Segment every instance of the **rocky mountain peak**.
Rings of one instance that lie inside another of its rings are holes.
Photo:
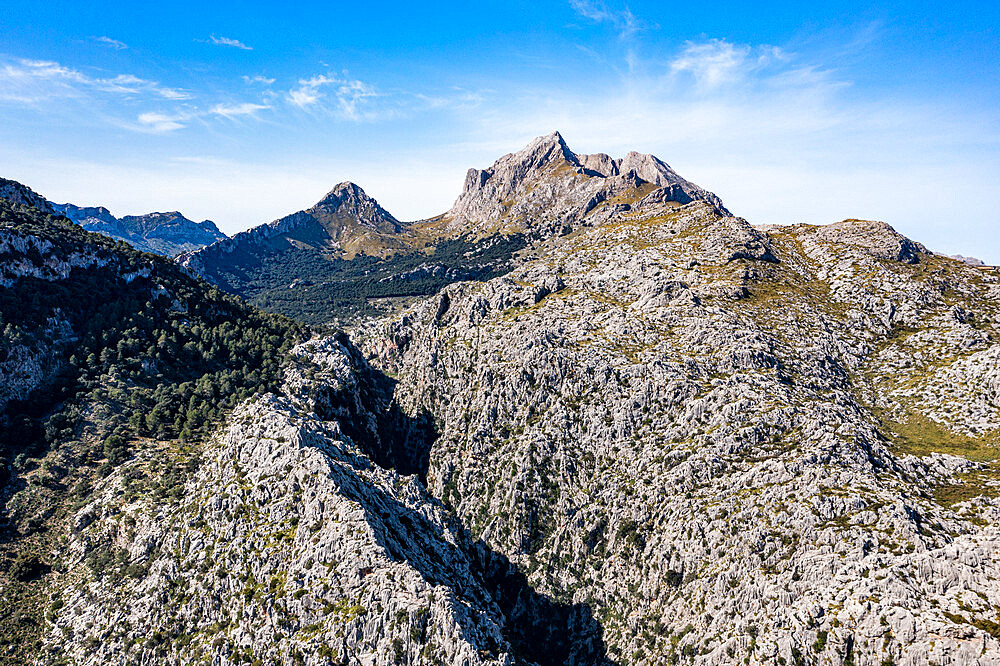
[[[336,185],[313,206],[257,226],[195,252],[181,254],[177,258],[182,265],[219,284],[228,284],[226,274],[231,267],[242,262],[258,264],[268,257],[290,250],[312,253],[314,258],[333,256],[354,257],[357,253],[376,255],[393,252],[405,245],[399,237],[407,228],[355,183],[344,181]]]
[[[577,155],[569,148],[561,134],[557,131],[536,138],[523,149],[500,158],[497,163],[520,164],[527,168],[536,167],[541,167],[553,162],[559,163],[564,161],[574,165],[578,164]]]
[[[397,233],[402,230],[402,224],[359,186],[351,181],[345,181],[338,184],[317,203],[312,210],[320,211],[340,217],[354,218],[360,224],[379,231]]]
[[[457,233],[485,233],[498,227],[510,230],[526,230],[526,220],[531,220],[532,231],[545,233],[548,228],[558,230],[581,220],[605,202],[614,201],[616,205],[632,206],[657,189],[664,190],[648,202],[662,208],[665,203],[684,204],[696,200],[706,201],[724,214],[729,214],[718,197],[679,176],[670,166],[655,156],[634,151],[619,159],[600,153],[589,155],[573,153],[559,131],[535,138],[522,150],[502,156],[488,169],[469,169],[463,191],[444,218],[447,227]]]

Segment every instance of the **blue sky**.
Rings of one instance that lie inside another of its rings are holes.
[[[400,219],[416,219],[445,211],[458,194],[467,167],[484,167],[538,135],[560,130],[574,151],[620,154],[632,149],[659,155],[686,177],[719,194],[731,210],[753,223],[830,222],[849,217],[881,219],[936,250],[1000,259],[1000,6],[984,2],[757,2],[674,3],[573,0],[568,2],[422,3],[302,3],[290,8],[268,3],[42,3],[5,0],[0,24],[0,175],[23,181],[55,201],[107,206],[116,214],[178,209],[194,219],[212,218],[229,234],[311,205],[340,180],[355,180]]]

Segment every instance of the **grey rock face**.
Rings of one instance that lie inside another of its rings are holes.
[[[393,443],[379,439],[390,425],[405,431],[406,423],[393,422],[370,367],[343,336],[306,343],[296,350],[301,362],[288,371],[284,394],[260,396],[242,405],[207,449],[191,478],[158,504],[135,483],[160,465],[178,465],[178,460],[146,453],[108,478],[70,522],[65,566],[84,574],[87,584],[65,592],[47,642],[47,654],[86,664],[114,663],[127,653],[131,663],[234,663],[247,658],[286,664],[352,663],[378,665],[405,663],[503,664],[530,663],[532,654],[562,650],[567,663],[600,663],[599,642],[581,629],[570,645],[546,631],[554,622],[584,621],[531,591],[507,561],[472,540],[441,504],[429,496],[418,479],[372,463]]]
[[[578,155],[571,151],[560,134],[556,133],[537,138],[522,150],[502,157],[491,167],[485,170],[469,169],[462,193],[440,222],[445,228],[457,232],[487,233],[497,229],[531,231],[545,235],[557,232],[562,225],[582,222],[587,215],[600,209],[618,205],[629,207],[644,196],[656,191],[661,203],[667,200],[682,204],[697,200],[706,201],[725,213],[721,200],[713,194],[683,179],[666,164],[654,156],[631,152],[623,159],[614,159],[604,154]]]
[[[1000,409],[995,390],[996,321],[1000,311],[999,279],[932,254],[882,224],[852,221],[826,227],[791,227],[763,233],[700,202],[659,217],[623,217],[549,241],[511,275],[483,284],[461,283],[381,327],[356,331],[373,362],[397,378],[396,397],[409,411],[428,410],[441,426],[429,458],[428,488],[453,508],[474,533],[520,566],[538,589],[557,598],[586,603],[600,620],[611,659],[619,663],[734,663],[985,664],[1000,663],[1000,644],[993,628],[1000,595],[993,468],[973,461],[989,452]],[[956,491],[965,501],[943,500]]]

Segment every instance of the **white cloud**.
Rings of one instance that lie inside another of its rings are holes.
[[[646,28],[646,24],[633,14],[627,6],[619,10],[611,9],[603,0],[569,0],[570,7],[579,15],[591,21],[598,23],[610,23],[619,31],[622,38],[627,38]]]
[[[95,41],[103,44],[117,50],[122,50],[128,48],[127,44],[121,41],[105,36],[99,36],[91,38]]]
[[[373,87],[359,80],[341,79],[330,75],[320,74],[307,79],[300,79],[298,87],[288,91],[288,101],[299,108],[304,108],[315,105],[328,95],[323,89],[328,87],[332,92],[334,103],[334,110],[342,117],[349,120],[357,121],[371,117],[372,113],[362,108],[366,100],[379,96]]]
[[[185,118],[177,116],[170,116],[165,114],[154,112],[147,112],[139,115],[138,120],[143,129],[155,133],[165,133],[184,128],[186,126],[181,122]]]
[[[209,40],[212,44],[229,47],[232,47],[244,50],[253,50],[253,47],[247,45],[236,39],[225,37],[219,37],[213,34],[214,35],[210,35]]]
[[[301,108],[315,104],[322,96],[318,89],[322,86],[338,83],[338,79],[324,75],[319,75],[306,79],[299,79],[299,87],[289,91],[289,100],[295,105]]]
[[[262,75],[249,76],[245,75],[241,77],[245,83],[250,84],[262,84],[266,86],[270,86],[275,82],[275,78],[268,78]]]
[[[771,64],[786,60],[787,56],[780,48],[767,45],[755,48],[745,45],[735,45],[723,39],[714,39],[704,42],[688,42],[684,50],[670,62],[670,68],[673,73],[686,73],[691,75],[701,89],[713,89],[722,85],[735,83]]]
[[[205,107],[187,104],[173,110],[141,111],[136,115],[135,105],[164,100],[175,102],[192,99],[192,94],[182,90],[163,86],[156,82],[131,74],[95,77],[53,61],[21,59],[4,64],[0,60],[0,102],[34,105],[55,99],[75,99],[85,109],[104,122],[131,130],[149,133],[167,133],[186,128],[192,120],[212,117],[233,119],[239,117],[253,117],[257,112],[271,107],[266,103],[253,102],[233,103],[220,103]],[[130,100],[130,105],[122,106],[121,100]]]
[[[218,104],[211,108],[211,113],[231,119],[241,116],[254,115],[259,111],[272,108],[266,105],[251,103],[242,103],[240,104],[230,105]]]
[[[575,12],[588,19],[599,22],[610,19],[611,15],[604,3],[591,0],[570,0],[570,5]]]
[[[111,77],[94,77],[52,61],[20,59],[7,63],[0,71],[0,98],[15,101],[34,103],[58,97],[80,97],[96,91],[132,96],[147,94],[166,99],[176,100],[189,99],[190,94],[182,90],[161,86],[158,82],[144,79],[131,74],[121,74]]]
[[[375,90],[370,86],[360,81],[353,80],[340,82],[336,94],[339,107],[345,117],[352,120],[361,120],[361,113],[359,107],[365,100],[376,96]]]

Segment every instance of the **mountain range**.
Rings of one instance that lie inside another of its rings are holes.
[[[124,241],[136,249],[169,257],[188,251],[195,250],[227,237],[209,220],[198,222],[191,221],[178,212],[154,213],[116,217],[103,207],[81,207],[70,203],[60,204],[49,201],[23,184],[0,178],[0,197],[18,203],[31,205],[45,212],[64,216],[87,230],[115,239]]]
[[[658,210],[702,200],[726,213],[719,198],[680,177],[667,164],[652,156],[633,152],[618,160],[603,154],[578,155],[571,151],[558,131],[539,138],[520,151],[506,155],[486,170],[469,169],[462,192],[448,213],[415,222],[400,222],[353,182],[340,183],[314,206],[180,257],[182,264],[223,288],[269,310],[317,323],[331,320],[331,314],[348,320],[385,311],[379,307],[395,300],[430,295],[452,281],[491,278],[510,270],[514,256],[533,242],[583,226],[598,223],[619,212],[634,210]]]
[[[0,578],[0,658],[10,664],[464,664],[468,665],[829,664],[862,666],[1000,663],[1000,273],[935,253],[882,222],[851,218],[831,225],[753,226],[651,155],[576,155],[556,132],[469,175],[449,212],[427,220],[400,222],[352,183],[341,183],[313,207],[170,260],[113,243],[40,206],[45,200],[22,186],[0,188],[0,421],[5,469]],[[241,299],[317,322],[313,328]]]

